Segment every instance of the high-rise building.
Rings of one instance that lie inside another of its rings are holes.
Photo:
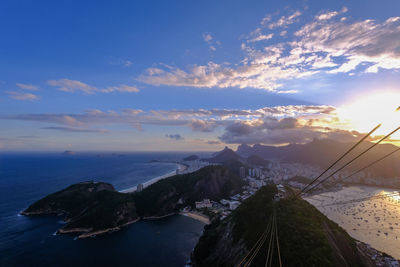
[[[135,191],[140,192],[143,190],[143,184],[138,184],[137,186],[137,190]]]
[[[240,172],[240,176],[241,178],[245,178],[245,169],[242,165],[242,167],[240,167],[239,172]]]

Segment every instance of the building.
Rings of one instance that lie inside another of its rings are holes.
[[[227,205],[229,204],[229,201],[225,199],[221,199],[220,202],[221,204],[226,206]]]
[[[230,201],[229,204],[229,209],[231,210],[235,210],[240,204],[240,202],[238,201]]]
[[[239,170],[240,174],[240,176],[243,180],[244,179],[246,175],[245,173],[245,169],[242,165],[242,168],[241,166]]]
[[[209,208],[213,207],[212,206],[212,204],[209,199],[204,199],[203,201],[195,202],[196,209]]]
[[[144,187],[143,184],[138,184],[137,186],[137,190],[135,191],[140,192],[142,191]]]

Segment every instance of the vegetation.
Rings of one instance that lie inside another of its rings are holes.
[[[223,221],[216,222],[206,227],[204,233],[196,247],[193,254],[193,261],[196,266],[236,266],[244,257],[265,230],[274,210],[276,211],[277,217],[278,232],[280,243],[280,252],[284,266],[363,266],[363,260],[356,247],[354,240],[341,228],[327,218],[307,202],[297,198],[287,198],[276,202],[272,200],[276,192],[276,186],[267,186],[262,188],[253,196],[245,201],[242,205]],[[253,261],[252,266],[265,266],[267,243],[266,241]],[[278,254],[274,254],[275,261]],[[278,266],[277,260],[274,265]]]
[[[153,214],[161,215],[177,211],[184,206],[194,206],[194,202],[207,198],[217,201],[227,197],[240,191],[244,182],[236,175],[229,170],[222,166],[209,166],[203,168],[198,171],[193,173],[174,176],[170,178],[161,180],[139,193],[135,194],[135,201],[137,204],[139,214],[149,216]]]
[[[178,212],[180,208],[188,205],[193,206],[195,202],[206,198],[214,200],[225,198],[240,191],[243,183],[239,177],[223,166],[209,166],[191,174],[177,175],[161,180],[140,192],[129,194],[116,192],[111,184],[104,183],[88,182],[72,185],[65,189],[50,195],[34,203],[21,214],[28,215],[55,214],[64,216],[67,224],[60,230],[64,231],[81,230],[89,233],[118,227],[138,219],[145,217],[163,216]]]

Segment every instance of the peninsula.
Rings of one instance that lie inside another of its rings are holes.
[[[179,213],[184,207],[194,207],[196,201],[207,199],[218,201],[231,195],[240,192],[244,183],[234,172],[222,166],[209,166],[192,173],[177,175],[161,180],[151,185],[140,192],[128,193],[121,193],[115,190],[111,184],[100,182],[85,182],[72,185],[60,191],[49,195],[34,203],[20,214],[28,216],[53,215],[62,216],[66,223],[63,227],[59,229],[57,233],[78,233],[80,238],[84,238],[118,230],[122,227],[143,219],[155,219]]]

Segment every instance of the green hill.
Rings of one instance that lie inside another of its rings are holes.
[[[179,212],[180,208],[187,206],[194,206],[194,202],[207,198],[214,200],[219,200],[239,192],[243,184],[242,180],[231,171],[222,166],[209,166],[190,174],[176,175],[159,181],[139,192],[130,194],[117,192],[110,184],[98,182],[85,182],[72,185],[67,188],[52,194],[36,202],[21,213],[28,216],[51,214],[63,216],[66,222],[65,226],[58,231],[62,233],[69,233],[74,232],[85,233],[80,237],[84,237],[110,231],[114,231],[125,225],[147,217],[159,217]]]
[[[280,243],[280,251],[283,266],[364,266],[365,258],[357,248],[354,240],[342,229],[338,225],[327,218],[307,202],[297,198],[287,198],[276,202],[272,200],[276,192],[275,186],[268,186],[260,189],[255,195],[248,199],[226,219],[207,226],[192,255],[194,266],[237,266],[265,230],[275,208],[277,219],[277,226]],[[265,264],[268,242],[265,242],[250,266],[264,266]],[[278,266],[278,257],[275,250],[273,265]]]

